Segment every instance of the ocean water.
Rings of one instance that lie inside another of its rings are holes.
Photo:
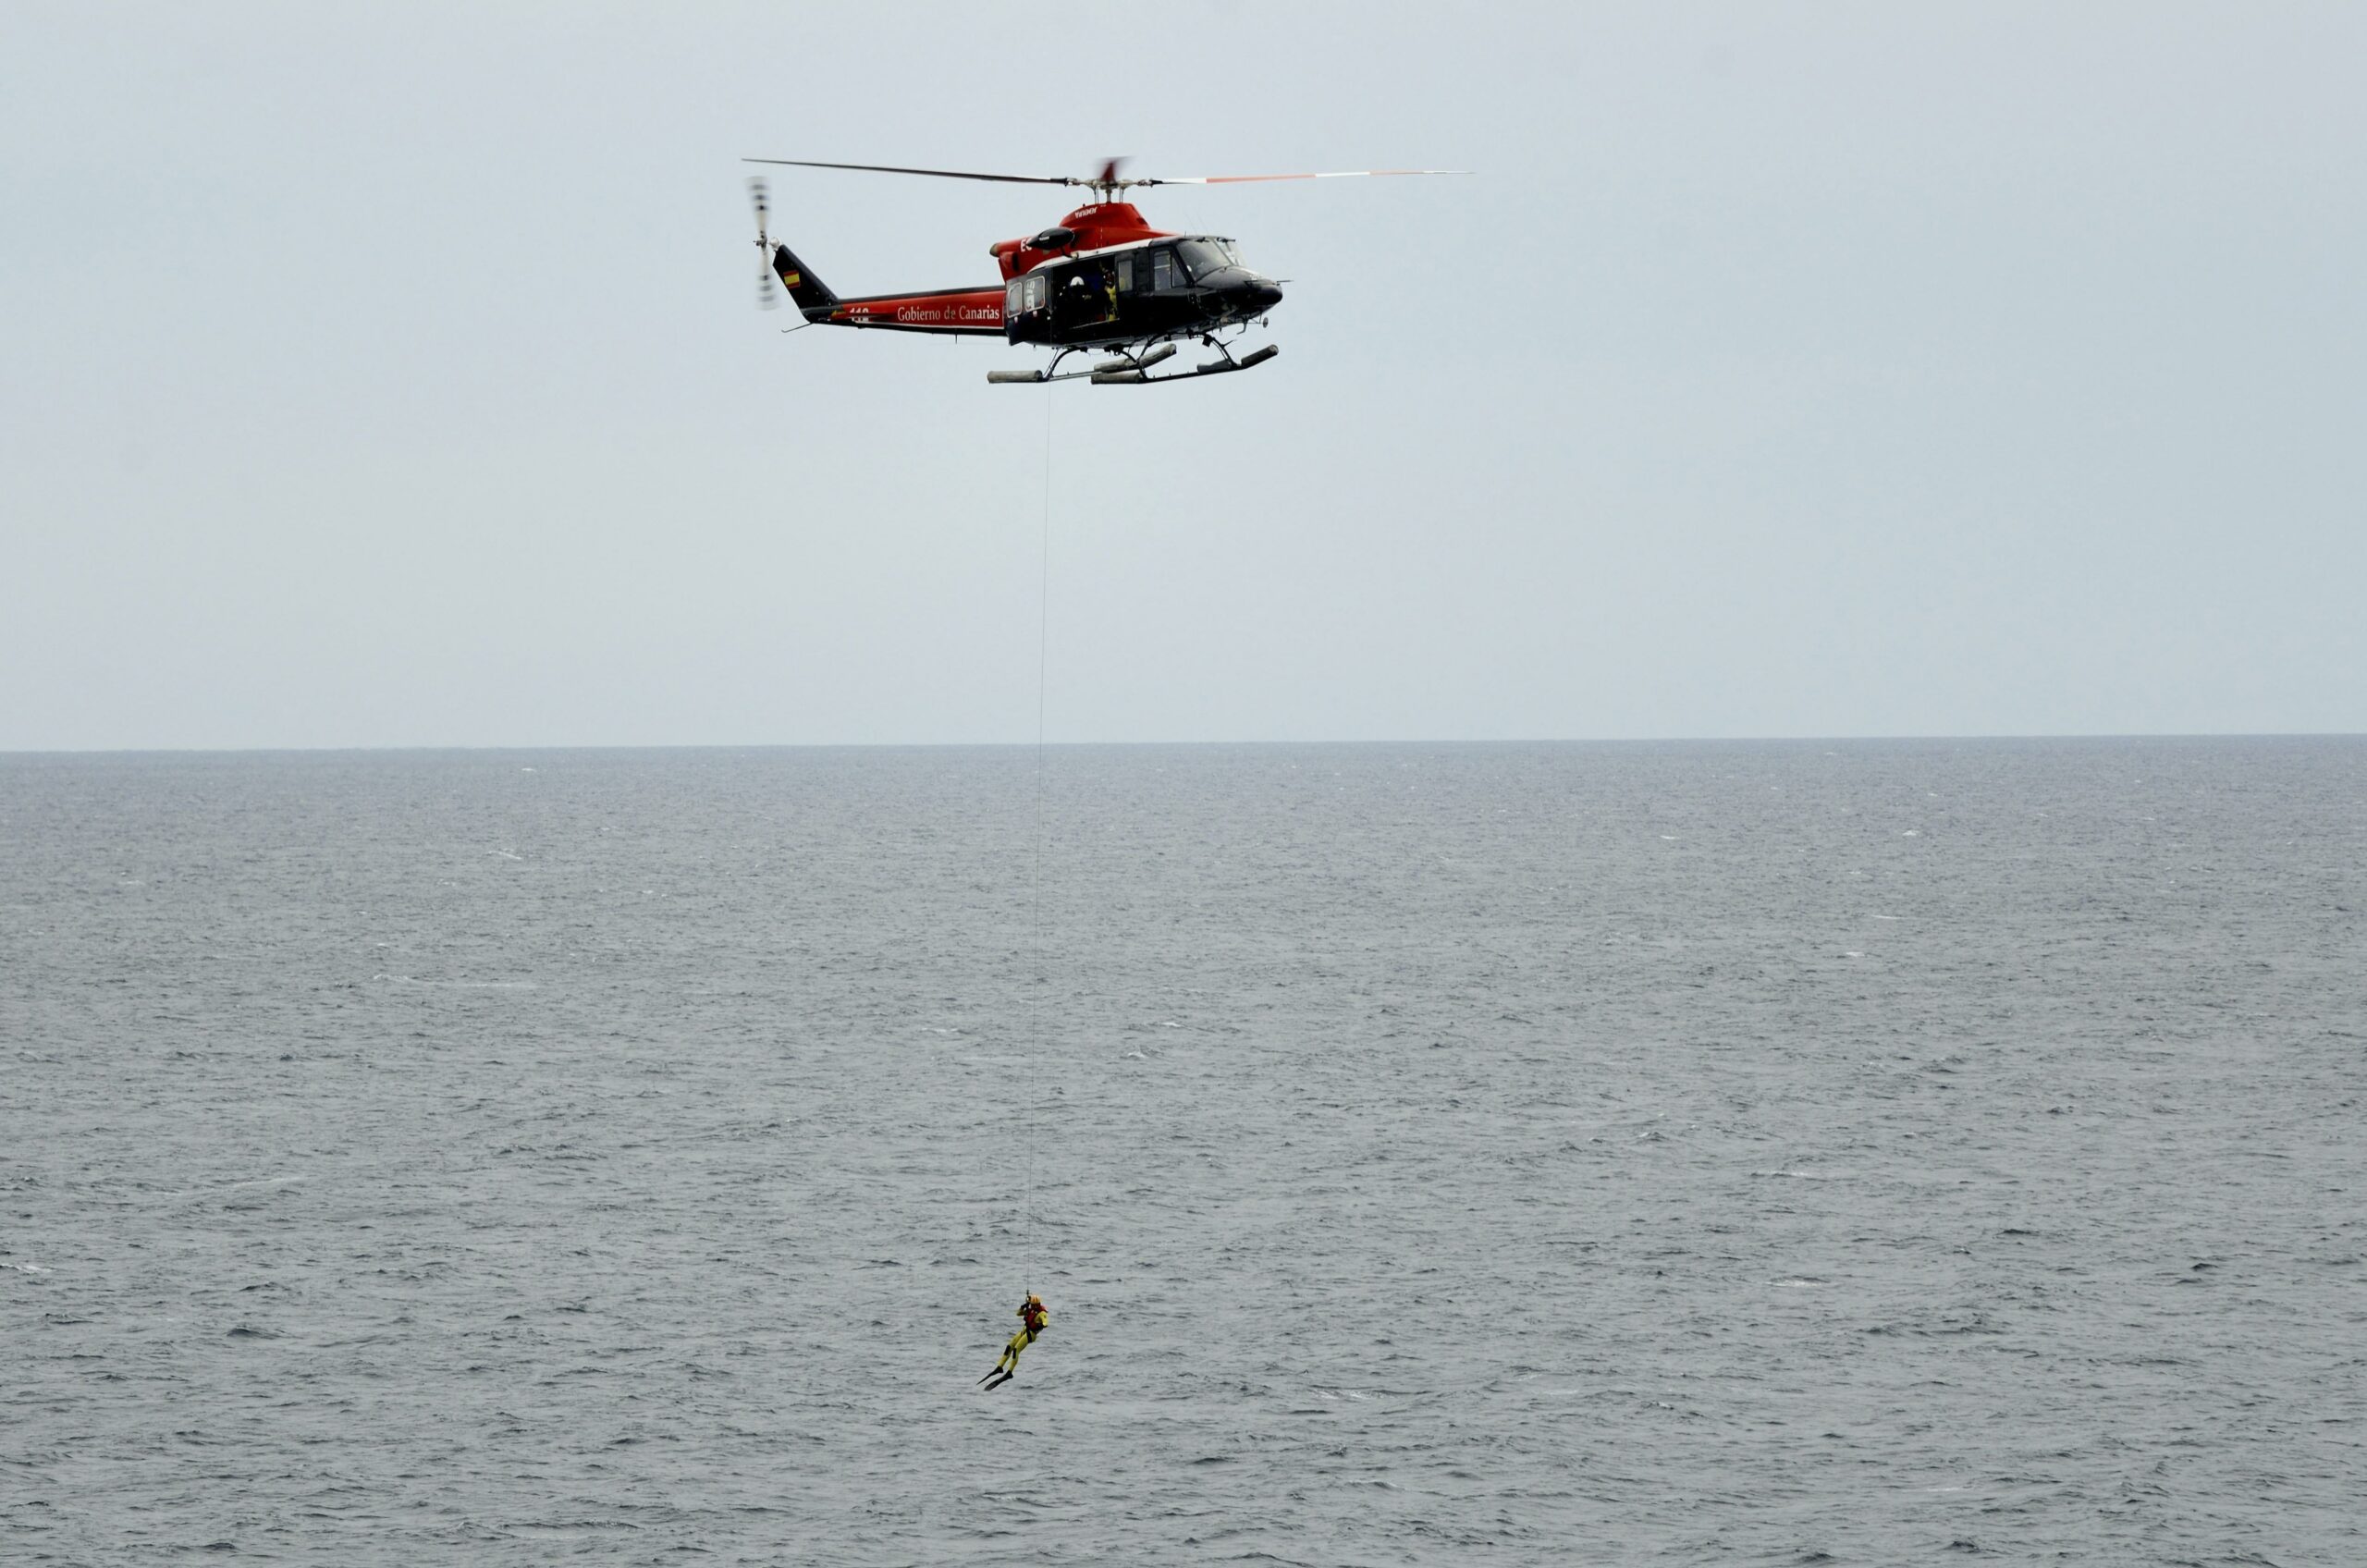
[[[309,1563],[1895,1563],[1938,1560],[2318,1564],[2367,1559],[2367,740],[2337,739],[1061,749],[1023,749],[0,756],[0,1559],[13,1564],[246,1560]],[[976,1391],[1029,1288],[1052,1319],[1005,1389]]]

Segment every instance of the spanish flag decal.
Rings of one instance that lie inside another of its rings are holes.
[[[803,283],[802,274],[791,270],[784,270],[781,275],[782,281],[785,287],[791,289],[801,287]]]

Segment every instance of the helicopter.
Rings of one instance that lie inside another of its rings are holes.
[[[1247,370],[1271,361],[1280,351],[1272,343],[1236,357],[1231,341],[1267,318],[1284,295],[1279,282],[1246,266],[1231,238],[1154,230],[1124,195],[1131,189],[1172,184],[1217,185],[1285,180],[1464,173],[1458,170],[1360,170],[1306,174],[1148,178],[1122,178],[1121,160],[1109,160],[1096,176],[1029,176],[771,158],[746,158],[743,162],[786,166],[1083,188],[1092,196],[1050,228],[990,245],[1002,284],[842,298],[828,288],[786,244],[769,236],[769,186],[761,175],[749,178],[759,248],[758,304],[774,309],[784,288],[809,325],[835,325],[959,337],[1001,337],[1007,343],[1051,349],[1052,360],[1041,369],[988,371],[989,384],[1037,384],[1089,377],[1094,385],[1146,385]],[[1151,374],[1194,338],[1219,355],[1193,370]],[[1083,369],[1061,370],[1070,356],[1098,352],[1112,356]]]

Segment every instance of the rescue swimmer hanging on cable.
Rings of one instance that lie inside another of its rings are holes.
[[[979,1381],[988,1392],[1014,1378],[1019,1356],[1041,1333],[1048,1322],[1048,1314],[1039,1297],[1030,1292],[1015,1313],[1023,1319],[1023,1328],[1011,1338],[993,1369]]]
[[[1124,178],[1113,159],[1095,177],[1035,177],[751,157],[749,163],[1087,188],[1095,198],[1029,239],[999,241],[988,249],[1003,274],[1001,286],[843,298],[831,291],[788,247],[768,236],[768,190],[762,178],[751,178],[760,249],[759,304],[772,309],[776,276],[810,325],[840,325],[958,336],[991,336],[1056,350],[1043,370],[988,372],[989,383],[1036,383],[1089,376],[1096,385],[1154,383],[1254,368],[1279,353],[1271,343],[1236,358],[1229,341],[1264,320],[1283,296],[1279,284],[1246,266],[1231,239],[1208,235],[1182,235],[1151,229],[1134,206],[1117,198],[1130,188],[1168,184],[1210,185],[1363,176],[1459,173],[1447,170],[1365,170],[1326,174]],[[1186,338],[1196,338],[1220,355],[1193,371],[1149,374]],[[1060,371],[1068,356],[1097,350],[1116,355],[1085,370]]]

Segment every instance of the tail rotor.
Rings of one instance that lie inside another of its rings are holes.
[[[774,245],[768,235],[769,199],[767,182],[761,177],[751,177],[748,184],[757,227],[755,243],[759,250],[759,273],[756,301],[759,309],[770,311],[777,308],[779,302],[779,290],[773,269]]]

